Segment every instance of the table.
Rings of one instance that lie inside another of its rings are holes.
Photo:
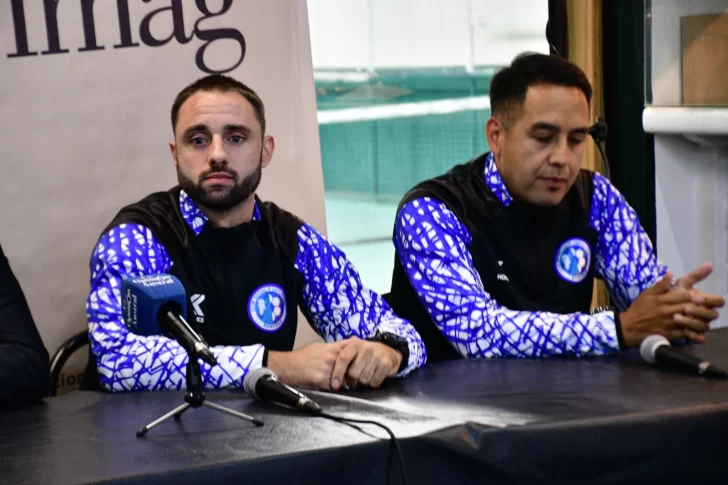
[[[579,483],[621,483],[647,477],[652,481],[696,483],[702,478],[702,484],[721,476],[719,483],[728,483],[728,382],[676,374],[651,367],[643,361],[636,350],[607,357],[582,359],[459,361],[426,367],[411,379],[398,383],[396,391],[376,391],[369,399],[395,409],[419,411],[426,414],[465,422],[464,429],[449,429],[438,435],[439,445],[459,458],[463,481],[488,478],[494,483],[516,479],[529,483],[542,479],[574,480]],[[685,347],[680,349],[728,370],[728,328],[708,333],[706,345]]]
[[[410,483],[531,483],[551,479],[604,484],[645,479],[666,482],[728,480],[728,381],[715,381],[660,371],[642,362],[635,350],[608,357],[583,359],[454,361],[429,366],[402,380],[391,381],[380,390],[354,391],[344,394],[310,393],[330,413],[377,420],[391,427],[402,443]],[[137,439],[135,430],[182,402],[182,393],[170,392],[119,394],[77,392],[50,399],[31,408],[0,412],[0,482],[12,484],[140,483],[242,483],[247,484],[400,483],[386,435],[375,427],[363,426],[361,431],[346,425],[300,415],[290,410],[248,399],[239,391],[208,392],[207,399],[263,419],[266,425],[260,428],[207,408],[189,410],[178,424],[170,420]],[[705,345],[684,349],[728,369],[728,329],[710,332]]]

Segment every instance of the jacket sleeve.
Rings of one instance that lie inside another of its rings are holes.
[[[1,248],[0,249],[0,402],[24,401],[38,399],[48,395],[49,371],[49,356],[44,346],[21,288]]]
[[[160,335],[150,336],[138,336],[129,332],[122,319],[120,289],[122,278],[144,275],[167,273],[173,264],[165,249],[156,239],[149,229],[141,225],[125,224],[112,229],[100,239],[92,254],[90,266],[91,274],[91,287],[86,307],[92,351],[97,359],[97,367],[102,388],[112,391],[161,390],[177,390],[185,388],[187,353],[175,340]],[[262,366],[265,348],[261,345],[241,346],[217,346],[211,348],[218,361],[217,367],[201,363],[205,389],[232,387],[242,388],[246,372]]]
[[[424,344],[419,334],[409,322],[397,316],[388,304],[380,295],[364,286],[356,269],[343,252],[312,227],[304,223],[298,231],[298,254],[295,265],[304,277],[304,286],[303,297],[305,309],[318,333],[328,342],[349,338],[354,336],[363,339],[371,338],[378,332],[394,334],[407,340],[409,349],[409,362],[398,375],[402,376],[423,365],[426,360],[426,352]]]
[[[591,207],[590,222],[598,234],[596,257],[596,273],[603,278],[617,307],[623,311],[631,305],[640,293],[652,286],[667,273],[667,266],[658,260],[650,240],[641,225],[636,213],[619,192],[604,176],[594,173],[594,194]]]

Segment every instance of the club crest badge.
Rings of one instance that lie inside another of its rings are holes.
[[[274,332],[279,330],[283,325],[286,319],[287,313],[285,294],[283,290],[280,286],[273,284],[267,284],[259,287],[252,293],[248,301],[248,314],[253,323],[265,332]]]
[[[585,279],[589,271],[591,260],[591,249],[585,240],[578,238],[573,238],[564,242],[557,250],[554,263],[557,274],[563,279],[572,283],[580,283]]]

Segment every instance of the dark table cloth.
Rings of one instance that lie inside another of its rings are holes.
[[[528,483],[572,481],[576,483],[673,482],[728,483],[728,383],[662,371],[642,362],[636,350],[602,358],[531,360],[453,361],[425,367],[404,380],[388,382],[381,390],[351,391],[345,394],[308,393],[330,412],[355,418],[376,420],[390,427],[402,442],[409,483]],[[384,431],[368,425],[351,426],[298,414],[291,410],[250,400],[241,391],[207,392],[207,399],[265,420],[263,428],[205,407],[188,411],[179,422],[168,421],[137,439],[135,430],[182,403],[183,392],[111,394],[84,392],[70,393],[27,408],[0,411],[0,484],[153,483],[328,484],[400,483],[397,463]],[[706,345],[681,348],[728,369],[728,329],[709,333]]]

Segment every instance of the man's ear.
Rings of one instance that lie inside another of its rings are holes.
[[[496,158],[500,155],[502,148],[503,140],[505,131],[505,127],[500,119],[495,117],[490,117],[486,124],[486,141],[490,150]]]
[[[273,136],[269,135],[265,135],[263,140],[262,155],[262,166],[265,167],[269,164],[272,158],[275,147],[275,141]]]
[[[177,149],[175,140],[170,140],[169,145],[170,150],[175,166],[177,166]]]

